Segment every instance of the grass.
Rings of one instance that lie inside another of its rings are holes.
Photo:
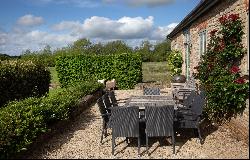
[[[170,85],[171,77],[170,73],[167,68],[167,62],[143,62],[142,66],[143,82],[159,82],[164,85]]]
[[[142,66],[143,82],[157,82],[167,86],[170,85],[171,75],[169,75],[170,72],[168,71],[167,66],[167,62],[143,62]],[[51,84],[56,87],[60,85],[60,84],[57,73],[55,67],[49,67],[49,69],[51,73]]]
[[[58,77],[57,72],[55,68],[56,67],[49,67],[49,68],[51,75],[51,82],[53,89],[54,87],[55,85],[55,87],[60,86],[60,83]]]

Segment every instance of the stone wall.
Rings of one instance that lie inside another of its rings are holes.
[[[200,59],[199,46],[199,32],[205,29],[207,32],[207,45],[209,41],[209,32],[215,29],[219,29],[219,22],[218,20],[222,15],[232,13],[239,14],[244,26],[243,30],[245,34],[243,36],[243,40],[242,42],[244,47],[247,48],[248,43],[247,40],[247,29],[249,26],[247,20],[248,12],[248,0],[223,0],[217,5],[201,17],[198,18],[190,27],[190,43],[191,41],[190,50],[190,69],[191,75],[195,72],[194,67],[197,66]],[[248,144],[249,138],[249,100],[247,100],[247,107],[242,115],[232,119],[228,125],[232,130],[235,135],[240,139],[244,139]],[[184,40],[184,36],[182,32],[176,35],[172,38],[171,45],[171,49],[176,49],[182,51],[183,59],[184,62],[182,66],[182,74],[186,75],[185,70],[185,55]],[[240,65],[241,70],[244,75],[248,75],[249,78],[249,72],[247,64],[247,53],[242,60],[241,67]]]
[[[190,40],[191,44],[190,49],[190,69],[191,75],[195,72],[194,67],[197,66],[200,59],[199,46],[199,33],[200,31],[205,29],[207,32],[207,45],[209,41],[209,32],[213,30],[214,29],[218,29],[219,27],[219,22],[218,20],[222,15],[232,13],[239,14],[244,26],[243,30],[245,34],[243,36],[243,45],[246,49],[248,44],[247,39],[247,30],[248,24],[247,19],[248,13],[248,9],[246,6],[246,0],[224,0],[215,7],[209,10],[206,14],[201,17],[198,18],[190,27]],[[171,44],[171,49],[176,49],[182,51],[183,57],[184,62],[182,66],[182,74],[186,75],[185,70],[185,65],[186,67],[185,60],[184,37],[183,33],[179,33],[173,37]],[[247,59],[247,53],[242,60],[241,69],[243,74],[247,74],[248,76]]]

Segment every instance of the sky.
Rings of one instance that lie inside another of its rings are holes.
[[[87,38],[93,43],[103,43],[115,40],[122,40],[132,47],[139,46],[143,40],[148,40],[152,43],[160,42],[165,39],[167,35],[171,32],[186,15],[191,12],[201,0],[0,0],[0,53],[12,55],[19,55],[24,51],[28,49],[35,51],[43,49],[46,45],[50,45],[53,50],[59,48],[66,46],[81,38]]]

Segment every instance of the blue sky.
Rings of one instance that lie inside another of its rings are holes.
[[[0,0],[0,53],[5,53],[11,55],[20,55],[23,50],[30,49],[33,51],[42,49],[45,45],[49,44],[54,49],[66,46],[71,43],[80,38],[89,38],[93,43],[98,42],[104,42],[115,40],[123,40],[131,46],[140,45],[142,40],[148,40],[155,43],[163,40],[166,36],[199,2],[199,0]]]

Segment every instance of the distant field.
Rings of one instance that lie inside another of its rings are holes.
[[[49,67],[49,69],[51,73],[51,83],[54,89],[55,86],[55,88],[60,85],[60,84],[57,73],[55,67]]]
[[[167,62],[143,62],[142,67],[143,78],[143,82],[157,82],[168,86],[170,83],[171,78],[168,71],[167,66]],[[60,84],[55,67],[49,67],[51,74],[51,82],[54,87],[59,86]]]
[[[148,82],[153,81],[162,83],[163,85],[167,85],[167,87],[170,83],[171,77],[169,74],[167,67],[167,62],[143,62],[142,67],[143,78],[143,82]]]

